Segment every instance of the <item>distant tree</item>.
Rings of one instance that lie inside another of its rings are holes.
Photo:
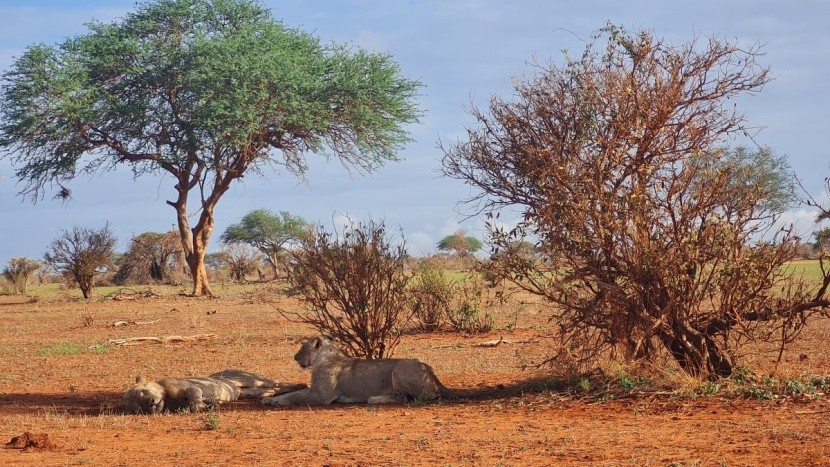
[[[687,373],[705,378],[729,377],[735,367],[737,349],[748,342],[766,339],[777,343],[780,351],[803,330],[808,317],[830,305],[824,294],[830,282],[827,272],[820,287],[798,280],[783,266],[793,258],[798,237],[776,227],[781,212],[792,200],[792,174],[784,158],[767,149],[723,148],[748,129],[745,119],[730,99],[758,91],[770,80],[768,70],[757,63],[760,50],[713,37],[703,43],[667,44],[648,31],[628,32],[612,26],[602,29],[579,58],[565,57],[564,64],[539,65],[539,75],[517,83],[513,102],[494,97],[487,112],[472,110],[478,125],[468,131],[466,139],[444,150],[444,172],[480,190],[473,198],[490,217],[507,207],[522,210],[523,217],[516,229],[497,228],[489,217],[492,239],[505,253],[495,265],[501,276],[557,305],[549,308],[561,338],[557,356],[581,356],[584,364],[602,353],[615,352],[631,361],[669,356]],[[530,262],[507,247],[513,242],[531,237],[539,240],[539,261]]]
[[[207,253],[205,257],[205,263],[207,268],[215,272],[227,267],[226,256],[221,252],[213,252],[211,253]]]
[[[231,279],[237,282],[244,282],[247,275],[257,269],[257,266],[262,263],[262,253],[247,244],[239,243],[230,243],[223,246],[222,255],[224,262],[228,267],[230,271]]]
[[[44,261],[66,278],[79,286],[84,298],[90,298],[96,276],[106,271],[108,267],[112,264],[114,248],[117,241],[108,224],[100,229],[88,229],[75,226],[69,230],[63,230],[59,236],[51,242],[44,257]]]
[[[474,237],[466,235],[466,231],[462,230],[458,230],[454,234],[446,236],[438,242],[437,246],[439,250],[453,252],[460,256],[468,256],[478,251],[482,248],[482,242]]]
[[[275,278],[278,274],[278,266],[287,246],[293,243],[297,243],[302,237],[308,233],[309,226],[307,222],[299,216],[295,216],[285,211],[275,214],[265,209],[258,209],[248,212],[237,224],[233,224],[226,228],[221,237],[221,241],[226,244],[237,243],[242,243],[252,246],[264,254],[271,267]]]
[[[400,339],[400,329],[410,317],[407,292],[407,285],[411,277],[405,271],[408,258],[403,244],[393,246],[382,223],[368,223],[349,226],[341,236],[329,233],[319,227],[302,239],[300,248],[294,253],[288,277],[290,293],[298,296],[305,309],[303,312],[281,311],[287,317],[307,324],[341,344],[344,351],[352,356],[371,359],[382,358],[392,354]]]
[[[814,242],[814,248],[819,251],[830,252],[830,227],[825,227],[813,232]]]
[[[10,259],[7,265],[3,270],[2,274],[9,282],[16,293],[26,294],[29,278],[43,266],[41,262],[24,257],[16,257]]]
[[[147,283],[151,281],[165,282],[171,279],[171,272],[181,249],[181,244],[177,232],[171,231],[166,233],[146,232],[132,238],[127,251],[118,262],[119,268],[114,279],[116,283],[121,284],[131,281],[138,283]]]
[[[367,173],[397,158],[396,153],[409,139],[405,126],[419,119],[415,99],[420,83],[402,77],[399,68],[389,55],[366,52],[354,46],[325,45],[311,35],[283,26],[260,3],[250,0],[157,0],[140,3],[135,11],[110,24],[91,22],[87,33],[54,46],[40,44],[29,46],[4,74],[0,106],[0,146],[17,165],[15,176],[26,185],[22,193],[37,201],[48,187],[57,187],[61,198],[71,196],[66,184],[80,173],[99,173],[128,163],[136,176],[166,174],[174,179],[175,196],[166,202],[175,209],[179,235],[192,278],[194,295],[211,295],[204,263],[207,246],[213,231],[215,207],[235,180],[277,165],[301,178],[307,173],[307,154],[317,154],[338,159],[346,166]]]

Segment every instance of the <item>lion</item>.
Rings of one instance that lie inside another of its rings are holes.
[[[255,374],[239,370],[223,370],[208,377],[174,378],[167,378],[156,381],[149,381],[140,375],[136,377],[136,385],[127,391],[123,399],[123,405],[125,413],[152,414],[168,412],[198,412],[217,407],[221,404],[239,399],[251,399],[276,395],[305,388],[306,384],[279,383]]]
[[[416,359],[386,359],[364,360],[349,358],[328,339],[319,336],[308,339],[304,342],[294,358],[302,368],[311,368],[311,382],[310,387],[280,395],[262,398],[262,403],[266,405],[322,405],[334,403],[364,403],[373,404],[403,402],[409,399],[431,400],[443,397],[467,397],[471,392],[447,389],[438,379],[430,366]]]

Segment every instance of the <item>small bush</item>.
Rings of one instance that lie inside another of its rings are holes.
[[[494,326],[494,320],[492,314],[483,310],[483,305],[488,302],[487,291],[479,275],[475,272],[466,280],[458,284],[456,300],[450,308],[447,317],[453,328],[458,331],[471,333],[486,332],[492,330]]]
[[[214,431],[220,429],[220,414],[218,406],[212,406],[210,410],[205,414],[204,420],[205,424],[204,425],[206,430]]]
[[[444,324],[450,312],[450,308],[455,294],[455,282],[448,278],[444,271],[427,262],[422,262],[419,266],[418,282],[411,288],[415,326],[417,330],[425,332],[433,332],[439,330]]]
[[[301,248],[295,254],[288,274],[289,294],[297,295],[306,309],[302,313],[281,311],[286,317],[308,324],[341,345],[342,350],[353,357],[372,358],[383,358],[391,354],[399,342],[401,329],[409,319],[407,286],[411,276],[405,273],[407,255],[404,245],[392,246],[384,225],[371,222],[350,226],[338,237],[319,228],[301,242]]]

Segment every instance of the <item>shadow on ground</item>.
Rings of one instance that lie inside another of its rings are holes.
[[[113,415],[123,413],[121,409],[122,392],[101,391],[93,392],[43,393],[0,394],[0,415],[63,415],[86,416]],[[554,379],[534,378],[506,385],[469,389],[452,389],[458,394],[436,401],[412,401],[405,403],[392,405],[427,405],[435,403],[463,404],[467,403],[518,397],[528,394],[552,391],[557,392],[563,390]],[[307,409],[307,407],[280,407],[264,406],[257,400],[239,400],[222,405],[223,410],[246,411],[262,411]],[[319,406],[315,409],[337,410],[346,406],[360,406],[366,404],[332,404],[327,406]]]

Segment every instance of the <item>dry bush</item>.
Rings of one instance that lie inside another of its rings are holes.
[[[243,243],[229,243],[224,245],[221,253],[224,261],[227,266],[232,280],[236,282],[245,282],[247,275],[255,271],[259,271],[257,267],[263,263],[263,254],[255,248]]]
[[[175,276],[178,270],[182,270],[182,265],[178,264],[182,253],[182,248],[178,233],[174,231],[164,233],[152,232],[145,232],[132,238],[127,251],[119,263],[119,267],[113,279],[114,283],[118,285],[133,284],[147,284],[152,282],[169,283],[177,282]]]
[[[414,313],[415,327],[416,331],[429,332],[437,331],[447,326],[458,332],[475,333],[491,331],[495,323],[493,311],[505,304],[505,296],[502,288],[487,284],[482,279],[480,273],[476,270],[471,271],[467,277],[454,279],[432,261],[423,261],[417,279],[410,290]]]
[[[495,305],[494,297],[491,293],[492,289],[487,287],[477,272],[472,272],[468,278],[458,283],[455,300],[446,317],[455,331],[471,333],[488,332],[494,328],[494,317],[491,311]]]
[[[668,355],[688,374],[706,378],[728,377],[735,367],[738,350],[749,341],[768,340],[783,347],[799,334],[810,316],[830,306],[824,294],[830,282],[830,271],[825,271],[820,289],[793,277],[784,266],[793,258],[798,239],[791,231],[778,229],[778,219],[792,199],[792,175],[785,159],[765,148],[751,149],[725,147],[752,130],[731,99],[759,91],[770,79],[769,71],[756,61],[761,55],[758,45],[746,47],[719,38],[676,45],[658,39],[649,31],[629,32],[609,25],[599,32],[579,58],[565,57],[564,64],[539,65],[539,75],[517,82],[513,102],[494,97],[487,111],[472,109],[478,125],[468,131],[466,140],[444,149],[444,173],[462,180],[479,190],[470,201],[488,215],[493,243],[503,251],[491,269],[530,293],[548,300],[563,350],[580,348],[580,356],[590,359],[612,350],[631,362]],[[501,229],[496,218],[503,208],[521,209],[524,215],[515,230]],[[540,246],[533,261],[508,246],[530,238]]]
[[[41,262],[24,257],[17,257],[9,259],[7,266],[2,270],[2,276],[9,282],[9,287],[12,291],[17,293],[26,294],[29,279],[36,271],[42,267]]]
[[[109,223],[97,230],[77,227],[64,231],[49,245],[48,250],[44,257],[45,262],[62,275],[68,284],[77,284],[81,290],[84,298],[90,298],[97,277],[101,276],[109,270],[113,260],[113,252],[116,242],[116,238],[109,228]]]
[[[411,276],[405,273],[407,257],[404,245],[392,246],[383,223],[370,222],[350,226],[340,235],[331,234],[318,227],[309,237],[301,239],[301,247],[295,253],[287,278],[290,294],[298,296],[305,310],[299,313],[281,310],[287,318],[308,324],[341,345],[342,350],[352,356],[372,359],[388,357],[399,343],[401,329],[409,319],[411,314],[407,305],[407,285]]]
[[[422,332],[432,332],[440,330],[449,316],[455,293],[456,283],[449,278],[445,272],[428,261],[421,261],[417,278],[410,290],[413,303],[413,317],[415,329]]]

